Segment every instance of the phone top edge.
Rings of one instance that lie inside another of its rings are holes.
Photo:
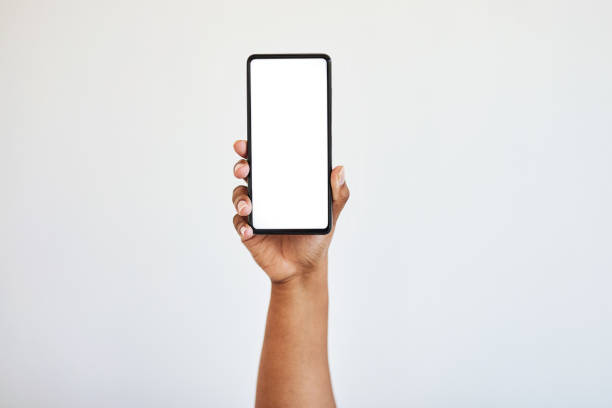
[[[247,64],[250,64],[251,61],[255,59],[289,59],[312,58],[320,58],[326,60],[327,62],[331,62],[331,58],[328,54],[322,53],[288,53],[284,54],[251,54],[247,59]]]

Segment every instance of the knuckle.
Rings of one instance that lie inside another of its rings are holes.
[[[247,202],[248,203],[250,202],[250,198],[248,196],[247,191],[245,186],[237,186],[239,187],[235,188],[232,196],[232,201],[235,207],[236,206],[237,206],[239,202],[243,200]]]
[[[242,193],[246,190],[246,187],[242,185],[238,185],[233,189],[232,196],[235,197]]]

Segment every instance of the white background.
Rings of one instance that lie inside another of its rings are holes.
[[[0,5],[0,401],[1,407],[243,407],[252,405],[268,295],[268,282],[249,257],[232,226],[233,141],[246,135],[245,57],[254,52],[328,52],[333,58],[334,108],[334,164],[345,164],[352,195],[335,234],[330,261],[330,359],[336,398],[342,407],[608,407],[612,405],[612,214],[612,76],[612,6],[607,1],[549,1],[263,2],[4,1]]]
[[[322,58],[261,59],[257,58],[250,61],[251,111],[251,197],[253,209],[252,217],[253,227],[260,229],[324,229],[328,227],[329,219],[328,128],[327,61]]]

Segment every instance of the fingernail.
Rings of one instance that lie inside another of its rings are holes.
[[[248,205],[247,204],[245,201],[240,201],[237,206],[238,213],[241,215],[245,215],[243,213],[243,209],[244,211]]]
[[[242,226],[240,229],[240,233],[243,238],[245,239],[249,239],[253,234],[252,229],[248,226]]]
[[[342,186],[344,184],[345,180],[345,171],[344,167],[342,167],[339,173],[338,178],[338,182],[339,186]]]

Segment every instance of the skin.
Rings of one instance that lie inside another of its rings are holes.
[[[328,309],[328,292],[327,277],[328,251],[338,218],[349,197],[349,190],[345,181],[345,172],[343,166],[338,166],[331,172],[333,227],[328,235],[255,235],[246,220],[253,207],[244,185],[234,188],[232,200],[237,212],[233,220],[234,226],[246,248],[271,280],[271,294],[257,384],[256,407],[335,407],[329,369],[327,345]],[[234,165],[234,176],[243,180],[250,172],[248,163],[243,158]],[[234,150],[240,157],[247,157],[247,141],[240,140],[234,143]]]

